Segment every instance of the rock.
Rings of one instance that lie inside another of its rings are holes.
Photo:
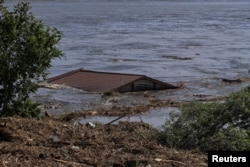
[[[93,123],[91,122],[87,122],[89,123],[86,123],[86,126],[91,128],[95,128],[97,126]]]
[[[74,150],[79,150],[81,148],[77,146],[75,146],[70,147]]]
[[[57,143],[61,141],[59,137],[55,135],[52,135],[52,137],[51,135],[47,141],[51,143]]]

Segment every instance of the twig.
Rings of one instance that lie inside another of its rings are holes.
[[[58,159],[51,159],[58,162],[68,163],[82,165],[80,163],[71,161],[67,161]]]
[[[188,165],[186,164],[178,161],[170,160],[163,160],[163,162],[172,162],[184,165]]]
[[[205,163],[196,163],[192,165],[197,166],[203,167],[202,166],[206,167],[208,165]]]
[[[76,162],[63,160],[57,159],[50,159],[58,162],[67,163],[78,165],[82,165],[84,164]],[[85,164],[96,167],[97,165],[96,164],[92,164],[85,162]],[[91,158],[86,158],[83,160],[87,161],[92,159]]]
[[[160,162],[171,162],[180,164],[184,165],[188,165],[179,161],[171,160],[164,160],[157,158],[156,157],[155,161]]]
[[[113,120],[106,124],[107,125],[109,125],[116,121],[121,119],[122,118],[126,116],[126,114],[123,115]]]
[[[3,161],[2,162],[3,167],[7,167],[6,164],[7,163],[9,162]]]

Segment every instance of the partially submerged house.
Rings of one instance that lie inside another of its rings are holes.
[[[150,90],[154,90],[175,89],[179,87],[148,77],[144,75],[128,74],[116,73],[106,72],[92,71],[84,69],[77,69],[79,70],[74,70],[57,76],[55,77],[49,78],[47,82],[51,84],[61,84],[73,87],[87,91],[92,92],[102,92],[109,91],[126,92],[141,91]]]

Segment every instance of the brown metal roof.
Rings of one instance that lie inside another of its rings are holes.
[[[83,69],[79,69],[77,70],[71,71],[67,73],[51,78],[48,79],[48,83],[57,84],[62,84],[81,89],[86,91],[95,92],[102,92],[111,90],[122,91],[120,92],[129,91],[134,91],[145,90],[148,88],[140,88],[140,85],[144,85],[148,83],[152,83],[155,85],[160,85],[158,89],[172,89],[177,88],[177,87],[148,77],[143,75],[130,74],[112,73],[106,72],[92,71]],[[135,87],[133,82],[140,82],[139,86]],[[127,88],[125,91],[125,87],[130,87],[132,88]],[[153,87],[157,89],[155,86]]]

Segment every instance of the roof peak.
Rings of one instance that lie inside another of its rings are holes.
[[[122,75],[126,75],[139,76],[144,77],[145,75],[140,74],[136,74],[126,73],[116,72],[102,71],[91,70],[83,68],[79,68],[78,70],[72,70],[78,72],[78,71],[81,72],[87,72],[98,73],[113,74]]]

